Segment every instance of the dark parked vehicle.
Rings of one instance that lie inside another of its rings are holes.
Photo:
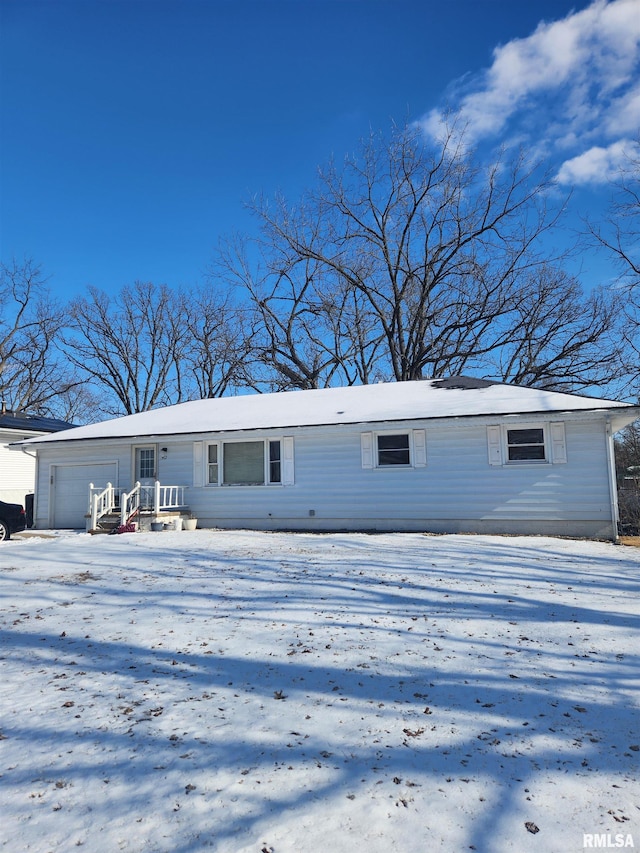
[[[25,530],[26,526],[26,517],[24,508],[18,504],[6,503],[0,500],[0,542],[9,539],[12,534]]]

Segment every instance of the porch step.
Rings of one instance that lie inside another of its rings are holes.
[[[110,533],[119,526],[121,522],[120,517],[120,513],[113,512],[105,515],[100,518],[97,523],[97,527],[92,533]]]

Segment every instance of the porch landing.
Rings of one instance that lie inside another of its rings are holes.
[[[168,525],[168,529],[174,529],[176,520],[180,519],[181,523],[191,518],[191,513],[187,507],[163,511],[141,511],[132,521],[138,532],[150,532],[152,523],[156,522]],[[95,528],[87,530],[91,535],[110,534],[116,532],[121,525],[121,517],[120,512],[113,512],[105,515],[100,518]]]

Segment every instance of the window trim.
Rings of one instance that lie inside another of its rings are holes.
[[[204,486],[215,488],[241,488],[252,487],[256,488],[275,487],[291,484],[285,481],[287,460],[285,458],[285,436],[271,436],[267,438],[255,439],[240,438],[228,439],[222,439],[204,442],[204,451],[203,455],[204,467]],[[224,465],[225,445],[246,443],[261,444],[263,449],[263,482],[247,483],[224,483]],[[276,443],[280,444],[279,463],[279,480],[272,479],[271,445]],[[209,482],[210,465],[217,465],[217,482]],[[217,448],[217,462],[209,463],[209,449],[212,445]]]
[[[205,446],[205,485],[210,486],[218,486],[220,482],[220,451],[219,442],[207,442]],[[211,463],[210,456],[210,449],[215,447],[216,451],[216,461]],[[210,479],[212,466],[215,466],[216,472],[216,478],[215,482]]]
[[[365,469],[382,470],[411,470],[427,466],[427,459],[426,430],[418,428],[379,430],[360,433],[361,447],[361,467]],[[380,457],[379,438],[386,436],[401,436],[407,436],[408,440],[409,463],[380,464]]]
[[[265,466],[267,470],[266,481],[268,485],[281,485],[283,480],[283,440],[271,438],[266,440]],[[277,456],[273,456],[272,451],[277,445]],[[277,469],[277,480],[273,476]]]
[[[526,421],[521,423],[502,423],[487,426],[487,440],[488,460],[490,466],[507,467],[537,466],[567,463],[567,451],[565,421]],[[543,435],[544,459],[509,459],[509,448],[517,445],[509,444],[508,431],[532,429],[542,430]]]

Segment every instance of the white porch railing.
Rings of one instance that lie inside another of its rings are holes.
[[[135,515],[140,510],[141,492],[141,483],[137,481],[130,493],[122,492],[120,500],[120,511],[121,525],[126,525]]]
[[[89,501],[90,507],[89,511],[90,519],[90,530],[95,530],[99,519],[105,515],[113,511],[115,504],[115,489],[111,483],[107,483],[107,486],[99,491],[91,482],[89,485]]]
[[[154,512],[158,512],[177,509],[185,506],[184,501],[184,486],[163,486],[157,481],[152,485],[147,486],[145,485],[140,486],[140,491],[141,495],[140,504],[141,508]]]
[[[143,485],[136,481],[131,491],[120,493],[119,506],[116,501],[116,492],[112,484],[108,483],[104,489],[94,486],[93,482],[89,486],[89,505],[88,530],[96,530],[99,519],[110,513],[118,512],[120,516],[120,522],[124,527],[139,512],[159,513],[165,511],[181,509],[185,507],[184,498],[185,486],[164,486],[157,482],[152,485]]]
[[[125,524],[139,511],[145,511],[153,513],[178,509],[184,507],[184,486],[164,486],[157,482],[152,485],[142,485],[137,481],[131,492],[122,494],[120,499],[121,515],[121,524]]]

